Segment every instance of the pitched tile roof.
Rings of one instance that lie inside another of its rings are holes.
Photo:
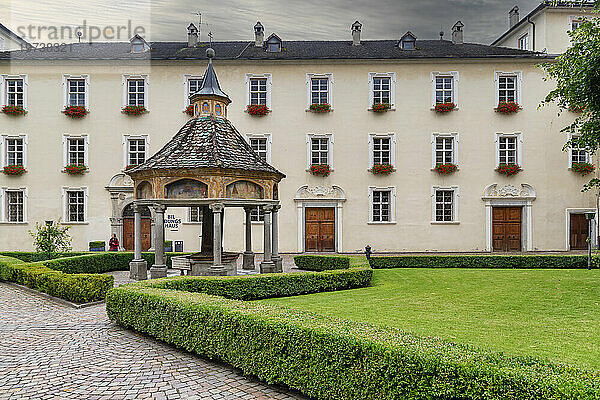
[[[155,169],[192,168],[214,168],[233,169],[274,173],[284,177],[284,175],[257,155],[246,141],[228,120],[214,117],[191,118],[166,145],[144,163],[127,171],[129,173]]]
[[[447,40],[416,40],[416,50],[403,50],[397,46],[399,40],[369,40],[361,42],[361,46],[353,46],[351,41],[284,41],[282,52],[268,52],[260,47],[255,47],[254,41],[238,41],[214,42],[212,46],[216,52],[215,60],[305,60],[328,59],[388,59],[393,60],[443,58],[453,59],[458,58],[536,58],[545,57],[540,53],[502,47],[471,43],[455,44]],[[98,59],[119,60],[188,60],[205,59],[205,53],[208,43],[201,43],[191,48],[187,47],[187,42],[150,42],[151,51],[143,53],[131,53],[131,46],[129,42],[98,42],[96,43],[74,43],[66,46],[66,51],[55,52],[25,51],[0,52],[0,59],[33,60],[39,59],[92,60]]]

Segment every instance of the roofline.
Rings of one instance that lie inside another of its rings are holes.
[[[11,30],[1,23],[0,24],[0,30],[6,33],[9,37],[23,45],[29,46],[30,48],[31,44],[18,35],[11,31]]]
[[[499,42],[508,36],[523,25],[530,19],[543,10],[547,8],[560,9],[575,9],[576,7],[572,6],[568,6],[560,2],[556,5],[549,4],[548,1],[543,1],[545,2],[540,3],[537,7],[524,17],[517,23],[506,31],[499,37],[495,41],[490,44],[494,46]],[[578,8],[593,7],[595,3],[588,1],[582,1]]]

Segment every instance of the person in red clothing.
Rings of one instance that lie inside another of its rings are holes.
[[[115,234],[113,234],[113,235],[109,241],[109,251],[118,251],[119,247],[119,241]]]

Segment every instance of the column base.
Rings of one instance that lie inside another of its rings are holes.
[[[153,265],[150,269],[150,275],[151,279],[155,279],[167,277],[167,266],[165,265]]]
[[[208,271],[208,276],[225,276],[227,275],[227,271],[225,267],[222,265],[214,265],[210,267]]]
[[[277,273],[281,273],[283,272],[283,268],[282,263],[283,262],[282,257],[278,256],[274,256],[273,258],[272,256],[272,261],[275,265],[275,269]]]
[[[242,268],[245,270],[253,270],[255,269],[255,265],[254,260],[255,260],[255,256],[253,252],[244,252],[243,255],[243,261]]]
[[[130,268],[130,272],[129,277],[133,280],[144,280],[148,279],[147,274],[147,262],[144,260],[132,260],[129,264]]]
[[[260,273],[262,274],[269,273],[273,273],[277,272],[275,263],[271,261],[267,261],[267,262],[264,261],[260,263]]]

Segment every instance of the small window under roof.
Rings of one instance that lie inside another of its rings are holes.
[[[403,50],[415,50],[416,48],[416,36],[409,31],[401,37],[399,44],[399,47]]]
[[[267,38],[266,43],[266,51],[269,52],[280,52],[282,48],[282,41],[277,35],[273,33]]]
[[[148,51],[150,48],[149,44],[140,36],[136,34],[135,36],[130,39],[131,47],[131,52],[134,53],[140,53]]]

